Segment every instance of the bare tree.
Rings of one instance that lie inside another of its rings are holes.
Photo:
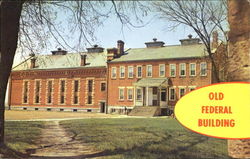
[[[220,82],[219,73],[216,63],[213,56],[213,49],[211,46],[211,38],[215,30],[219,31],[221,37],[226,41],[228,41],[226,30],[227,24],[227,4],[225,0],[219,1],[195,0],[173,0],[171,1],[164,1],[152,2],[154,8],[158,14],[160,18],[167,21],[171,23],[170,29],[174,29],[180,25],[185,25],[192,28],[196,33],[204,44],[207,52],[211,60],[214,71],[213,72],[213,76],[216,82]]]
[[[144,9],[144,4],[140,2],[133,2],[125,3],[121,1],[54,1],[32,0],[1,0],[0,3],[0,35],[1,39],[0,48],[0,146],[4,144],[4,115],[5,109],[4,102],[6,94],[6,89],[13,62],[14,56],[18,47],[19,52],[29,52],[32,56],[49,45],[49,39],[53,39],[59,47],[66,48],[77,51],[87,44],[91,44],[95,37],[94,34],[95,29],[102,24],[112,14],[116,14],[122,24],[127,26],[138,27],[131,22],[131,15],[133,15],[139,23],[140,21],[138,13],[145,15],[148,9]],[[65,28],[61,28],[66,21],[71,35],[65,35],[64,32]],[[58,10],[62,10],[66,13],[59,18],[66,18],[58,22]],[[73,46],[69,44],[69,39],[78,39]],[[138,9],[142,11],[138,12],[137,13]]]

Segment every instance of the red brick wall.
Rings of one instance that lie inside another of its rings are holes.
[[[108,84],[109,82],[108,93],[108,105],[111,106],[133,106],[135,102],[127,100],[127,91],[126,87],[130,87],[134,85],[132,84],[138,80],[136,76],[137,71],[136,70],[138,65],[142,65],[143,69],[142,70],[142,78],[146,78],[146,69],[146,65],[152,65],[153,69],[153,73],[152,78],[159,78],[159,64],[165,64],[165,77],[170,77],[170,71],[169,73],[170,68],[169,64],[176,64],[176,77],[172,77],[169,79],[169,83],[170,87],[172,86],[176,86],[176,96],[178,100],[179,94],[178,86],[195,86],[199,87],[211,84],[211,67],[212,69],[211,63],[208,59],[194,58],[190,59],[178,59],[162,60],[146,61],[126,62],[112,63],[112,62],[108,64],[109,71],[108,73],[109,75],[108,80],[109,78]],[[200,66],[200,62],[207,62],[207,76],[203,77],[199,75]],[[184,77],[180,77],[179,74],[179,63],[186,63],[186,76]],[[193,76],[189,76],[189,63],[196,63],[196,76],[192,77]],[[125,100],[123,101],[119,101],[119,91],[118,87],[125,87]],[[128,66],[133,66],[134,68],[134,78],[131,78],[133,79],[128,78]],[[112,79],[111,76],[111,68],[116,66],[117,70],[117,75],[116,79]],[[120,69],[119,71],[120,66],[125,66],[125,78],[121,78],[119,77]],[[174,102],[169,102],[169,105],[174,105],[176,101]],[[187,94],[189,91],[187,87],[186,92]]]
[[[106,82],[106,68],[93,68],[91,69],[82,69],[58,70],[58,72],[55,70],[44,70],[16,71],[12,72],[12,78],[11,83],[12,81],[11,94],[11,100],[10,102],[12,106],[35,106],[58,107],[70,107],[93,108],[100,108],[99,103],[106,100],[106,91],[101,91],[101,82]],[[94,80],[93,91],[94,91],[93,98],[93,104],[87,106],[85,100],[87,83],[86,81],[89,77]],[[59,104],[59,79],[66,79],[66,97],[65,104]],[[73,80],[80,80],[79,93],[79,104],[73,104],[73,93],[72,89],[73,85],[72,84]],[[35,80],[41,80],[40,100],[40,104],[35,104],[34,101],[35,84]],[[29,85],[28,102],[27,104],[23,104],[23,81],[25,80],[29,81]],[[47,103],[47,80],[53,80],[52,104]],[[67,73],[58,75],[57,73],[62,71]],[[78,74],[74,74],[77,70],[81,72]]]

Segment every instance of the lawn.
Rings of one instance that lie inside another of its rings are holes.
[[[103,158],[175,158],[229,158],[227,155],[227,141],[225,140],[212,138],[194,133],[182,127],[175,119],[167,118],[119,118],[115,119],[86,119],[65,121],[61,121],[60,124],[64,126],[66,130],[75,133],[77,140],[81,140],[87,143],[92,144],[99,150],[103,151]]]
[[[8,157],[11,157],[16,158],[22,154],[23,154],[27,153],[24,151],[27,149],[34,148],[36,147],[35,142],[36,139],[40,137],[42,128],[43,128],[44,123],[43,122],[23,121],[7,121],[5,125],[5,135],[6,147],[0,149],[0,154],[7,154]]]

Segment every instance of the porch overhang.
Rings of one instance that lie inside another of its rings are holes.
[[[168,85],[168,78],[143,78],[139,80],[138,81],[133,83],[133,86],[140,87],[167,87]]]

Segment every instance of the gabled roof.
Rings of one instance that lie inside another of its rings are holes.
[[[143,87],[167,87],[168,85],[168,78],[143,78],[137,81],[138,82],[133,83],[134,86]]]
[[[142,48],[130,49],[125,52],[125,54],[118,58],[116,58],[110,62],[115,62],[134,61],[153,60],[163,59],[167,59],[186,58],[201,57],[208,56],[204,45],[202,44],[196,44],[192,45],[175,45],[162,47],[154,48]]]
[[[104,53],[68,53],[65,55],[37,55],[36,58],[36,68],[33,69],[51,69],[68,68],[85,67],[89,68],[90,67],[105,67],[107,59],[106,52],[102,52]],[[31,58],[29,58],[12,69],[15,70],[26,70],[30,69]],[[87,54],[87,58],[86,61],[87,65],[85,66],[80,66],[81,60],[81,54]]]

